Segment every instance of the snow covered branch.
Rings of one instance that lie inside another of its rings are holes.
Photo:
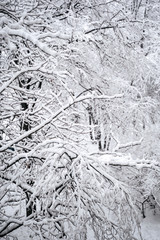
[[[131,142],[124,144],[116,144],[118,145],[114,148],[113,153],[115,150],[115,152],[121,149],[131,147],[136,146],[141,144],[143,140],[143,138],[142,138],[138,141]]]
[[[158,161],[149,160],[145,159],[135,159],[135,160],[130,157],[132,156],[128,156],[124,155],[115,157],[114,154],[106,155],[105,156],[105,152],[103,156],[99,156],[98,158],[100,162],[105,164],[108,165],[115,166],[130,167],[134,167],[138,169],[149,168],[149,169],[153,169],[159,171],[160,171],[160,165]]]
[[[0,34],[5,36],[7,34],[11,36],[18,36],[26,40],[29,40],[31,42],[41,50],[48,55],[54,56],[54,58],[57,54],[57,52],[50,48],[44,43],[38,40],[38,38],[33,34],[23,29],[12,29],[8,27],[4,27],[6,28],[2,28],[4,29],[0,31]]]

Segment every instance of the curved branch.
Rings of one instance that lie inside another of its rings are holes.
[[[34,71],[40,70],[38,69],[45,63],[41,64],[38,66],[32,67],[25,69],[27,68],[20,70],[22,71],[18,71],[10,80],[3,84],[0,88],[0,93],[2,93],[15,79],[21,75],[27,72]]]
[[[22,38],[31,42],[41,50],[48,55],[55,56],[57,55],[57,52],[51,49],[44,43],[40,42],[36,36],[31,33],[26,31],[27,30],[21,29],[10,29],[9,27],[5,27],[1,32],[2,35],[7,34],[13,36],[18,36]]]

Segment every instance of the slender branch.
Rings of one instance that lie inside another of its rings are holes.
[[[85,32],[85,34],[88,34],[92,32],[103,30],[108,29],[112,29],[116,27],[117,26],[108,26],[110,25],[102,27],[94,28]]]

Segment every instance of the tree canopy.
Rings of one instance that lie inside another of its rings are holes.
[[[145,217],[144,205],[152,195],[154,203],[159,209],[160,203],[159,193],[160,189],[160,151],[159,147],[160,139],[159,125],[160,75],[159,63],[160,53],[159,43],[160,19],[159,12],[160,8],[158,0],[131,0],[127,1],[105,0],[44,0],[2,0],[0,4],[0,23],[1,59],[0,72],[1,76],[0,89],[0,236],[9,239],[17,235],[21,228],[30,233],[30,239],[73,239],[77,240],[98,239],[130,240],[143,239],[140,227],[141,216]]]

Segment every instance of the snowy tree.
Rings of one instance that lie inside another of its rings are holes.
[[[0,238],[9,239],[18,234],[19,229],[30,230],[30,237],[36,239],[142,239],[140,228],[140,219],[146,199],[152,195],[156,200],[155,204],[159,204],[160,200],[158,194],[160,178],[157,146],[152,145],[154,154],[150,150],[148,146],[148,131],[154,132],[158,142],[159,138],[156,128],[160,116],[155,112],[159,109],[158,62],[159,55],[156,49],[158,30],[157,22],[151,17],[158,12],[158,1],[107,1],[103,0],[95,1],[43,1],[5,0],[0,3],[1,66],[0,105],[0,221]],[[149,36],[149,32],[154,32],[155,36]]]

